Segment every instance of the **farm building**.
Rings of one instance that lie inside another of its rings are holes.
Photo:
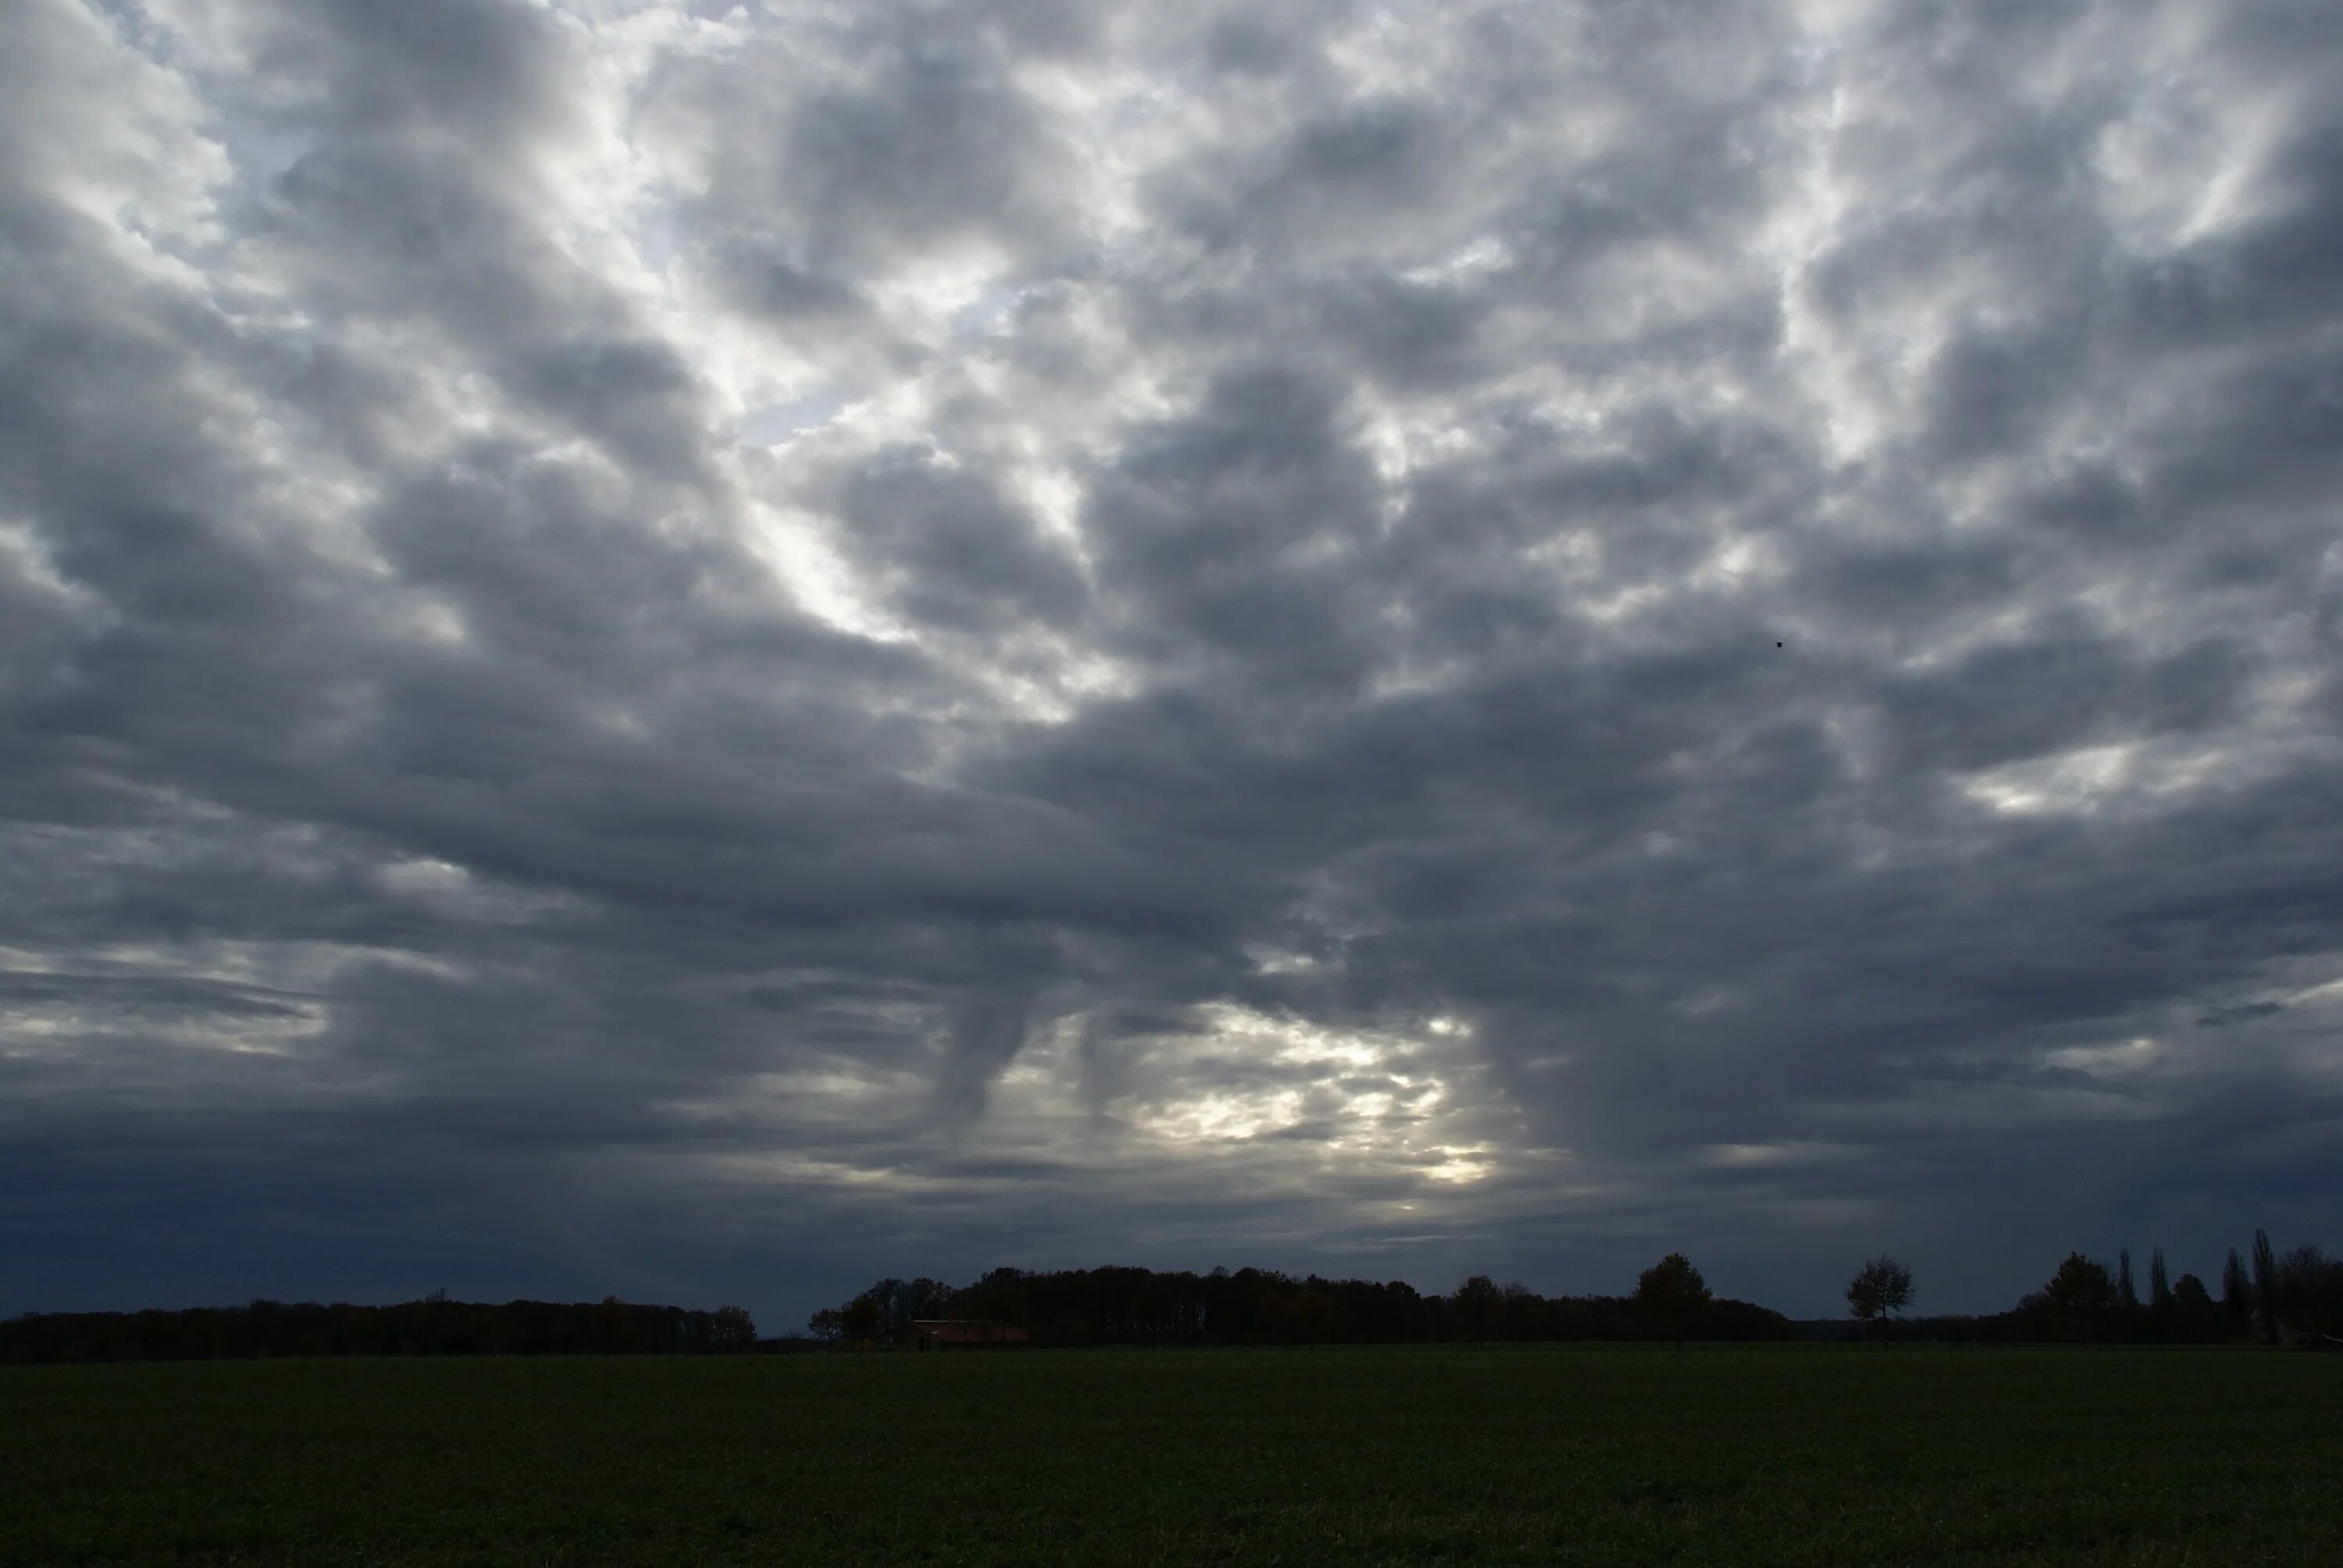
[[[920,1351],[955,1349],[1011,1348],[1028,1344],[1027,1332],[1011,1324],[983,1320],[925,1320],[912,1322],[897,1335],[898,1349]]]

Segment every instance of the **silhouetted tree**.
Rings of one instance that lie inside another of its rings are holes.
[[[2266,1231],[2257,1227],[2252,1253],[2253,1291],[2258,1327],[2260,1336],[2266,1343],[2276,1343],[2278,1331],[2278,1270],[2275,1252]]]
[[[2173,1287],[2172,1312],[2172,1336],[2189,1342],[2210,1342],[2222,1337],[2221,1312],[2211,1298],[2203,1282],[2192,1273],[2183,1273]]]
[[[1850,1312],[1859,1322],[1884,1326],[1887,1319],[1908,1305],[1915,1292],[1910,1269],[1890,1256],[1882,1255],[1865,1261],[1845,1290]]]
[[[2140,1304],[2129,1253],[2127,1248],[2119,1250],[2117,1269],[2115,1279],[2116,1304],[2126,1312],[2137,1311]]]
[[[1634,1299],[1635,1311],[1658,1338],[1680,1341],[1707,1306],[1712,1296],[1701,1273],[1683,1253],[1672,1252],[1640,1275]]]
[[[1477,1341],[1491,1338],[1500,1320],[1503,1303],[1503,1292],[1489,1275],[1473,1275],[1461,1282],[1446,1301],[1446,1313],[1450,1325],[1449,1337]]]
[[[2253,1315],[2252,1296],[2247,1271],[2242,1257],[2234,1247],[2227,1251],[2224,1268],[2222,1310],[2226,1326],[2231,1336],[2242,1336],[2250,1331]]]
[[[988,1271],[971,1287],[955,1294],[951,1315],[1024,1325],[1029,1321],[1025,1271],[1013,1267],[1000,1267]]]
[[[757,1335],[752,1317],[747,1310],[736,1305],[721,1305],[713,1314],[709,1329],[709,1348],[720,1353],[744,1353],[755,1349]]]
[[[2317,1244],[2303,1243],[2286,1252],[2277,1262],[2278,1316],[2282,1326],[2296,1334],[2343,1337],[2343,1261],[2328,1257]]]
[[[1707,1340],[1731,1342],[1785,1341],[1796,1338],[1796,1330],[1787,1318],[1775,1311],[1729,1297],[1712,1300],[1703,1313],[1698,1327],[1699,1337]]]
[[[840,1309],[840,1337],[850,1344],[860,1345],[875,1342],[880,1333],[882,1321],[882,1303],[879,1298],[867,1291],[853,1298]]]
[[[1501,1335],[1512,1341],[1530,1341],[1541,1337],[1544,1317],[1544,1300],[1518,1279],[1503,1286],[1501,1312]]]
[[[2149,1311],[2152,1332],[2158,1340],[2171,1337],[2174,1322],[2174,1299],[2166,1260],[2161,1246],[2152,1248],[2149,1268]]]
[[[2116,1288],[2104,1265],[2078,1252],[2069,1252],[2042,1292],[2062,1338],[2090,1338],[2097,1331],[2116,1302]]]

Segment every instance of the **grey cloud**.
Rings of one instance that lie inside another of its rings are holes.
[[[1028,623],[1061,624],[1081,615],[1086,593],[1080,571],[1065,548],[1045,537],[1041,527],[986,474],[944,464],[936,453],[899,446],[876,452],[829,485],[828,510],[839,519],[842,546],[880,580],[900,582],[890,599],[915,624],[947,629],[1007,632]]]
[[[1173,665],[1217,651],[1238,662],[1251,678],[1272,685],[1354,678],[1371,654],[1365,618],[1352,614],[1349,549],[1372,526],[1375,487],[1364,457],[1342,426],[1332,391],[1319,379],[1280,367],[1241,370],[1214,383],[1192,416],[1134,433],[1113,473],[1100,476],[1086,528],[1099,542],[1102,588],[1131,615],[1127,633],[1151,658]]]
[[[2071,621],[2046,625],[2026,640],[1996,644],[1936,676],[1893,682],[1876,695],[1886,720],[1916,766],[1972,769],[2055,750],[2181,729],[2205,729],[2237,713],[2255,663],[2249,646],[2236,638],[2212,638],[2167,655],[2147,656]]]
[[[995,996],[961,1003],[952,1010],[947,1054],[938,1081],[938,1099],[957,1115],[973,1115],[984,1109],[988,1083],[1011,1062],[1025,1043],[1029,1003],[1024,998]]]
[[[1169,15],[1045,5],[870,10],[828,19],[700,11],[670,32],[516,5],[158,8],[137,25],[48,0],[11,16],[0,226],[0,1206],[16,1307],[428,1289],[749,1297],[776,1324],[874,1273],[1095,1261],[1357,1262],[1435,1288],[1471,1270],[1590,1290],[1678,1245],[1736,1292],[1822,1312],[1846,1258],[1893,1244],[1964,1307],[1998,1306],[2070,1248],[2157,1243],[2201,1273],[2246,1225],[2307,1229],[2340,1169],[2332,1066],[2343,572],[2333,547],[2337,53],[2299,6],[2237,5],[2187,35],[2091,5],[1875,5],[1833,23],[1746,6]]]
[[[790,254],[789,247],[752,236],[740,236],[730,241],[714,264],[722,286],[746,310],[791,325],[858,315],[869,307],[855,286],[840,278],[816,272]]]
[[[1006,72],[1031,28],[990,26],[981,12],[959,9],[924,18],[872,11],[826,39],[774,26],[756,28],[744,49],[722,62],[675,62],[662,74],[646,107],[652,125],[699,137],[708,147],[708,188],[695,205],[696,234],[779,241],[806,286],[824,293],[854,287],[852,274],[892,271],[891,262],[958,236],[980,236],[1021,252],[1059,232],[1066,217],[1063,188],[1073,171],[1070,147]],[[840,63],[827,70],[819,51],[826,46]]]
[[[1411,284],[1383,276],[1370,276],[1349,288],[1332,287],[1322,304],[1326,330],[1333,338],[1356,344],[1366,368],[1379,380],[1406,392],[1434,391],[1469,378],[1483,367],[1482,335],[1486,331],[1491,304],[1465,288]]]
[[[235,29],[249,56],[244,87],[266,105],[336,122],[360,134],[429,129],[433,134],[492,140],[548,129],[568,120],[573,108],[565,88],[580,61],[571,46],[576,35],[549,13],[472,0],[426,0],[408,5],[385,5],[374,0],[332,0],[328,5],[259,4],[234,8]]]
[[[2274,1015],[2285,1010],[2281,1003],[2260,1001],[2214,1010],[2199,1017],[2196,1021],[2199,1028],[2219,1028]]]

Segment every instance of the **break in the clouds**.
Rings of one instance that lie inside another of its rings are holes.
[[[775,1327],[873,1273],[1121,1261],[1314,1267],[1444,1286],[1467,1269],[1592,1291],[1680,1246],[1726,1292],[1823,1312],[1854,1259],[1893,1247],[1938,1308],[2000,1306],[2072,1247],[2164,1246],[2201,1273],[2253,1223],[2331,1240],[2343,1140],[2343,35],[2327,5],[1810,0],[1804,4],[558,5],[505,0],[15,0],[0,21],[0,1308],[417,1292],[749,1298]]]

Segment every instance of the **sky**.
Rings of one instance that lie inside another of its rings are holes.
[[[878,1277],[1131,1263],[1614,1292],[1677,1249],[1723,1293],[1825,1316],[1859,1261],[1886,1250],[1913,1266],[1920,1311],[1998,1311],[2077,1249],[2217,1277],[2227,1247],[2343,1233],[2343,34],[2327,0],[1582,0],[1574,4],[532,4],[520,0],[11,0],[0,35],[0,1312],[293,1299],[599,1298],[748,1304],[769,1334]]]

